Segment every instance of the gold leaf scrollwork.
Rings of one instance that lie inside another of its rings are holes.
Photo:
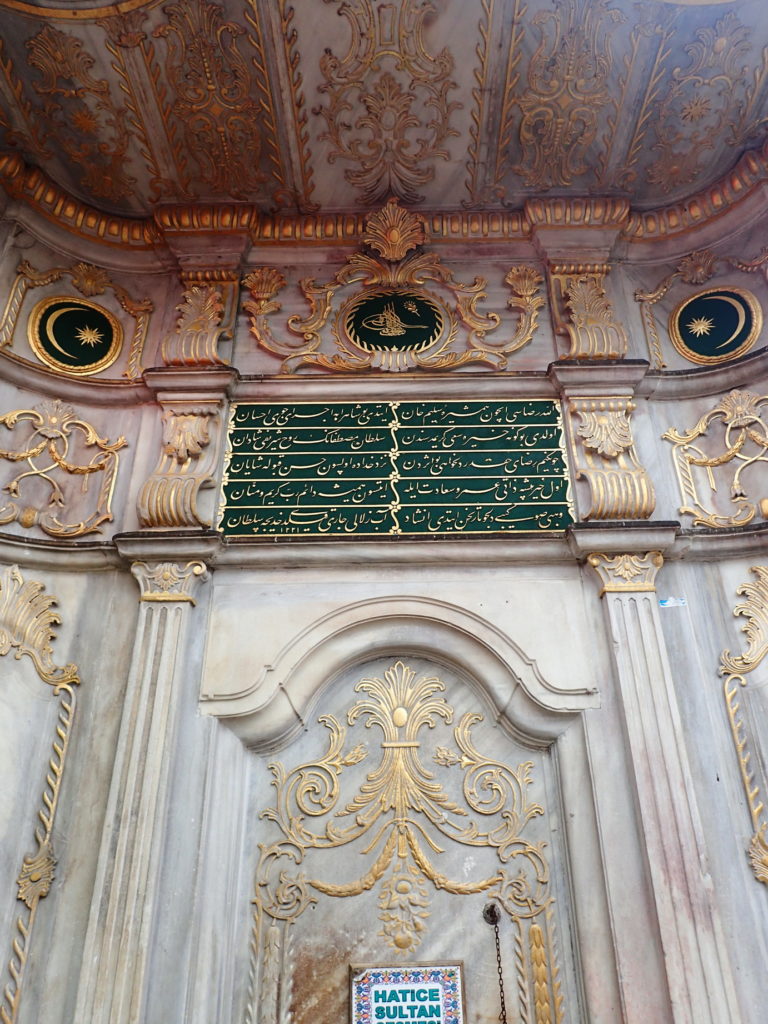
[[[723,693],[733,741],[754,833],[748,847],[747,854],[757,881],[768,884],[768,818],[763,797],[768,781],[760,767],[765,764],[765,750],[760,738],[761,732],[752,727],[749,709],[749,698],[748,676],[762,663],[768,653],[768,566],[753,566],[751,570],[756,580],[741,585],[736,592],[748,600],[734,608],[734,615],[743,617],[747,620],[742,627],[748,639],[747,651],[740,655],[732,655],[730,650],[723,650],[718,673],[725,677]],[[741,705],[744,701],[748,702],[746,711]],[[761,756],[753,757],[756,748]]]
[[[537,972],[554,1006],[559,997],[551,911],[554,902],[543,841],[532,842],[524,836],[531,820],[544,814],[544,807],[530,799],[533,763],[526,762],[514,768],[484,756],[476,749],[470,732],[484,717],[475,711],[464,714],[452,734],[458,752],[438,743],[431,759],[441,771],[461,771],[461,800],[452,799],[422,758],[424,731],[452,725],[454,711],[443,695],[446,685],[437,676],[418,673],[398,660],[380,676],[363,678],[354,688],[360,697],[347,713],[348,727],[360,726],[380,735],[380,754],[352,795],[341,802],[341,781],[347,769],[373,754],[359,743],[346,753],[347,731],[332,715],[322,715],[319,720],[329,734],[325,756],[287,771],[280,762],[270,764],[276,801],[261,814],[280,831],[280,839],[261,845],[255,883],[256,956],[266,965],[270,955],[270,936],[277,922],[290,927],[320,895],[349,899],[377,887],[381,938],[400,955],[411,955],[423,939],[430,912],[430,887],[457,895],[487,893],[504,907],[520,932],[536,943],[536,957],[526,957],[526,973],[532,986]],[[496,866],[483,877],[455,879],[440,870],[440,856],[446,849],[464,846],[494,851]],[[318,878],[309,868],[322,862],[343,863],[329,855],[346,847],[361,851],[367,859],[362,870],[349,880]]]
[[[319,88],[329,99],[314,111],[325,120],[326,130],[320,139],[331,143],[330,161],[341,158],[357,166],[344,172],[345,179],[360,190],[360,200],[369,205],[391,194],[410,202],[421,201],[417,189],[434,178],[434,160],[449,158],[444,143],[458,132],[451,125],[451,116],[462,105],[447,98],[457,85],[451,79],[455,62],[447,48],[434,56],[428,51],[424,37],[424,21],[433,8],[399,1],[385,13],[366,0],[344,0],[337,12],[347,18],[350,28],[350,48],[342,59],[327,49],[319,64],[324,81]],[[360,102],[366,113],[351,125],[348,111]],[[430,111],[429,120],[418,113],[422,108]],[[395,75],[402,73],[405,77],[405,88]],[[392,69],[382,70],[388,62]]]
[[[629,397],[571,399],[570,413],[579,417],[580,425],[575,433],[574,441],[578,456],[577,478],[587,478],[591,493],[591,506],[582,518],[601,520],[647,519],[651,516],[655,507],[655,492],[647,472],[638,460],[634,447],[630,417],[635,405]]]
[[[43,584],[33,580],[25,580],[16,565],[0,571],[0,657],[13,652],[17,659],[27,656],[31,659],[41,680],[53,688],[53,694],[60,700],[52,747],[45,771],[45,783],[34,831],[36,851],[24,857],[17,878],[17,897],[26,908],[17,918],[11,956],[8,963],[9,984],[4,985],[0,999],[0,1020],[5,1024],[16,1024],[31,938],[40,900],[49,894],[54,877],[55,860],[52,838],[60,791],[76,708],[76,686],[80,682],[77,667],[72,663],[61,666],[54,664],[52,644],[55,638],[55,626],[62,621],[53,608],[56,598],[45,594]]]
[[[612,26],[624,18],[618,10],[608,6],[608,0],[599,0],[595,3],[583,3],[578,0],[556,0],[557,12],[539,11],[532,20],[540,35],[540,43],[527,68],[527,88],[517,101],[522,112],[519,135],[523,159],[512,169],[522,176],[526,185],[541,191],[556,186],[567,185],[588,170],[584,155],[597,134],[599,113],[609,100],[609,78],[612,67],[611,42]]]
[[[25,462],[26,468],[11,478],[3,487],[13,499],[20,498],[27,490],[36,495],[28,505],[12,499],[0,508],[0,525],[16,521],[26,529],[36,525],[46,533],[56,537],[74,537],[93,532],[101,532],[101,524],[112,520],[111,501],[119,459],[117,452],[127,443],[123,437],[112,443],[100,437],[93,426],[79,418],[73,408],[56,399],[42,403],[34,409],[15,410],[0,417],[0,423],[11,431],[21,427],[21,447],[11,450],[0,449],[0,459],[13,463]],[[81,492],[87,492],[89,479],[94,476],[99,484],[93,511],[78,522],[62,521],[60,514],[76,501],[68,488],[62,486],[67,477],[81,478]],[[45,486],[45,500],[32,487],[33,480]],[[89,448],[97,449],[93,454],[87,453]]]
[[[435,254],[419,250],[427,238],[423,220],[390,200],[383,209],[368,217],[362,242],[379,256],[365,250],[351,255],[342,269],[328,282],[318,283],[313,279],[302,279],[298,284],[311,309],[307,316],[289,315],[286,326],[294,338],[277,338],[266,317],[280,309],[273,296],[286,284],[282,274],[272,267],[254,268],[243,281],[252,296],[243,303],[250,319],[250,329],[260,347],[284,357],[281,372],[294,373],[304,365],[337,372],[425,370],[453,370],[471,363],[506,369],[509,355],[526,345],[533,337],[544,300],[539,291],[544,279],[536,269],[525,264],[511,268],[504,280],[513,293],[507,305],[518,314],[516,329],[505,341],[490,337],[502,321],[496,312],[483,313],[479,305],[486,296],[486,279],[476,278],[471,283],[459,282]],[[371,294],[373,288],[391,289],[393,293],[414,290],[410,300],[421,300],[437,311],[433,337],[420,336],[417,344],[392,349],[367,347],[348,330],[347,317],[353,304]],[[336,294],[358,283],[364,287],[347,299],[330,322],[336,351],[327,351],[322,332],[332,315]],[[457,345],[460,324],[467,334],[463,352]],[[422,289],[426,281],[435,282],[439,295]]]
[[[239,51],[237,40],[246,30],[233,21],[224,21],[224,7],[209,0],[179,0],[163,7],[169,22],[155,29],[154,36],[167,39],[166,72],[173,91],[173,113],[183,128],[187,152],[197,164],[199,177],[211,192],[247,199],[267,178],[260,168],[262,147],[260,107],[252,96],[253,84],[247,63]]]
[[[694,517],[691,525],[718,528],[744,526],[752,521],[765,495],[756,493],[750,501],[745,480],[745,473],[759,485],[759,473],[750,473],[751,467],[768,463],[768,421],[764,412],[768,403],[768,395],[759,396],[749,391],[734,390],[725,396],[689,430],[668,429],[661,437],[674,445],[673,458],[683,501],[678,513]],[[726,475],[720,468],[730,464],[737,466],[730,477],[730,499],[736,509],[729,515],[708,506],[699,494],[702,472],[711,494],[718,494],[717,477]],[[720,423],[723,428],[717,447],[709,443],[706,452],[699,439],[706,437],[713,423]]]

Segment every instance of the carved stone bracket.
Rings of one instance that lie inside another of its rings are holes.
[[[591,493],[591,505],[583,519],[606,520],[649,519],[655,509],[655,492],[651,481],[645,469],[640,463],[634,448],[630,417],[635,405],[632,399],[626,396],[571,398],[569,405],[571,415],[579,417],[580,425],[574,430],[573,420],[569,420],[574,449],[577,454],[577,478],[587,478]]]
[[[57,598],[45,595],[42,583],[24,579],[17,566],[10,566],[0,572],[0,656],[13,652],[17,659],[27,656],[31,659],[41,680],[51,686],[60,703],[50,757],[43,771],[45,782],[34,831],[35,852],[24,856],[17,880],[17,899],[25,905],[16,919],[8,970],[9,980],[3,987],[0,1003],[0,1020],[5,1024],[16,1024],[32,932],[40,900],[48,895],[53,881],[56,863],[53,846],[53,832],[60,791],[76,708],[76,686],[80,681],[76,664],[57,666],[53,660],[52,643],[55,637],[54,628],[61,620],[53,608]]]
[[[569,359],[620,359],[627,355],[628,339],[624,327],[616,321],[612,305],[606,294],[605,281],[610,267],[606,264],[553,263],[549,269],[549,282],[556,333],[567,336],[570,342],[570,350],[565,357]]]
[[[747,650],[741,655],[732,655],[729,649],[722,652],[719,673],[725,677],[724,697],[734,745],[754,833],[749,845],[748,854],[756,880],[768,885],[768,814],[765,807],[764,795],[768,790],[768,780],[760,766],[765,764],[766,745],[759,739],[764,733],[763,722],[764,708],[755,707],[752,703],[747,676],[758,668],[768,653],[768,566],[753,566],[750,571],[755,575],[756,581],[741,585],[736,592],[748,599],[734,609],[734,616],[743,616],[747,621],[742,627],[748,638]]]
[[[146,375],[147,382],[157,393],[162,412],[163,430],[163,445],[155,470],[140,489],[137,504],[139,521],[142,528],[154,529],[210,527],[212,516],[203,514],[198,508],[199,490],[214,486],[219,460],[219,444],[223,436],[222,415],[226,392],[234,376],[234,371],[221,370],[201,376],[199,370],[177,376],[159,370]]]
[[[652,551],[642,554],[638,553],[611,555],[603,553],[593,553],[588,556],[587,562],[598,574],[601,584],[600,595],[611,592],[655,592],[656,575],[663,564],[663,557],[661,551]]]
[[[176,307],[179,314],[176,329],[163,340],[161,350],[162,362],[168,366],[207,366],[226,365],[226,361],[218,355],[218,346],[222,338],[230,338],[233,332],[238,290],[238,273],[230,270],[210,270],[206,271],[184,271],[181,276],[184,287],[183,301]]]

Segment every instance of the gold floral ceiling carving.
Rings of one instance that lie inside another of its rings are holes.
[[[684,3],[645,4],[629,0],[410,0],[331,0],[311,5],[282,0],[137,0],[115,5],[84,1],[63,7],[16,0],[0,0],[4,29],[0,49],[0,154],[45,171],[64,194],[110,214],[147,217],[161,203],[248,202],[262,212],[357,211],[392,195],[430,210],[522,208],[528,198],[544,195],[620,195],[630,202],[635,217],[706,191],[752,152],[757,160],[768,135],[768,56],[759,43],[768,36],[768,7],[760,0],[732,4]]]

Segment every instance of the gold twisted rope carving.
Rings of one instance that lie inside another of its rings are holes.
[[[742,584],[736,593],[747,598],[746,602],[735,607],[733,615],[745,617],[747,621],[742,627],[748,638],[747,650],[741,655],[732,655],[729,649],[722,652],[719,674],[725,676],[724,695],[727,713],[754,832],[748,847],[748,855],[756,880],[768,885],[768,819],[761,791],[768,784],[764,778],[756,778],[761,760],[753,761],[751,748],[756,738],[743,711],[739,695],[747,685],[747,675],[756,669],[768,653],[768,566],[752,566],[751,571],[756,577],[755,581]]]
[[[17,660],[27,655],[32,661],[41,680],[54,688],[52,693],[59,698],[59,711],[40,805],[37,812],[38,823],[34,830],[35,852],[24,856],[17,880],[17,898],[25,906],[16,918],[11,957],[8,963],[9,983],[4,986],[0,1006],[0,1024],[16,1024],[32,932],[40,900],[48,895],[53,881],[56,863],[53,847],[52,835],[70,737],[76,709],[76,693],[74,688],[80,681],[77,668],[73,663],[58,667],[53,662],[52,642],[55,637],[54,628],[61,620],[52,609],[56,602],[54,597],[44,594],[43,584],[24,579],[16,565],[0,572],[0,656],[13,652]]]

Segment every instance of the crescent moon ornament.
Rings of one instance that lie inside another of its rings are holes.
[[[717,345],[716,348],[720,349],[725,347],[738,337],[743,329],[746,321],[746,312],[744,306],[726,294],[720,294],[715,297],[711,296],[705,296],[705,301],[724,301],[732,305],[737,311],[737,326],[729,338]]]
[[[72,354],[64,349],[57,341],[52,329],[58,319],[66,312],[76,311],[81,307],[75,306],[64,306],[51,314],[47,319],[45,325],[45,335],[48,342],[58,351],[68,359],[73,359]]]
[[[103,370],[114,362],[121,349],[123,337],[122,325],[109,310],[85,299],[62,295],[41,300],[33,309],[28,326],[28,337],[31,348],[39,360],[55,371],[76,376],[88,376]]]
[[[762,329],[762,310],[755,296],[747,290],[729,286],[704,290],[690,296],[678,304],[669,317],[669,334],[675,348],[686,360],[702,365],[714,365],[739,358],[753,346]]]

